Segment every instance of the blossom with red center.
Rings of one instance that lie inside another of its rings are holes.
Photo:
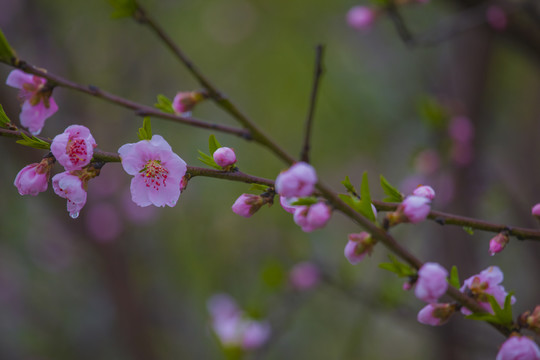
[[[153,205],[161,207],[166,205],[171,207],[176,205],[181,191],[181,181],[186,172],[187,168],[185,161],[173,152],[169,144],[159,135],[154,135],[151,140],[142,140],[136,143],[126,144],[121,147],[118,151],[120,155],[123,168],[129,174],[134,176],[131,182],[130,188],[133,201],[140,206],[146,206]]]
[[[51,151],[59,163],[68,171],[79,170],[90,163],[93,156],[93,153],[96,143],[88,128],[80,125],[72,125],[65,129],[64,133],[57,135],[53,140],[51,144]]]
[[[44,126],[45,120],[54,114],[59,109],[51,95],[52,91],[46,88],[47,80],[43,78],[30,74],[28,74],[20,70],[13,70],[9,75],[5,83],[12,87],[20,89],[18,97],[22,104],[22,110],[20,116],[21,125],[25,127],[34,135],[39,134]]]
[[[52,180],[52,185],[55,193],[59,196],[67,199],[67,209],[71,217],[75,219],[79,216],[79,212],[85,205],[87,198],[87,193],[83,182],[80,177],[67,171],[66,172],[60,173],[54,176]]]
[[[483,308],[493,314],[493,311],[488,299],[487,295],[492,295],[500,306],[503,307],[507,295],[508,295],[503,286],[499,284],[503,281],[504,275],[498,266],[490,266],[479,274],[472,276],[464,281],[464,284],[459,291],[470,294]],[[460,311],[466,315],[472,314],[470,310],[464,307]],[[511,299],[511,304],[514,304],[516,300],[513,295]]]
[[[289,169],[280,173],[276,179],[275,184],[275,188],[277,193],[287,198],[296,197],[302,197],[309,196],[313,193],[317,178],[315,170],[312,166],[304,162],[298,162],[290,167]]]
[[[50,172],[55,160],[54,157],[46,156],[40,163],[36,163],[25,166],[16,176],[14,183],[18,190],[20,195],[30,195],[35,196],[41,192],[47,191],[48,181],[50,177]]]

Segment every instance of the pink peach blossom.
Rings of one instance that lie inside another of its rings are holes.
[[[294,214],[298,206],[292,205],[290,205],[299,199],[295,197],[291,198],[286,198],[282,196],[280,196],[280,204],[282,207],[286,212]]]
[[[296,197],[302,197],[309,196],[313,193],[315,185],[317,181],[317,176],[314,168],[310,165],[304,162],[298,162],[290,167],[289,169],[280,173],[276,179],[275,184],[276,192],[282,196],[287,198]]]
[[[536,343],[528,337],[515,334],[515,335],[509,337],[503,344],[499,350],[497,355],[496,360],[540,360],[540,349]]]
[[[372,8],[365,6],[354,6],[348,11],[347,16],[347,22],[349,25],[351,27],[358,30],[365,30],[371,28],[377,17],[377,13]]]
[[[20,70],[13,70],[7,77],[6,84],[12,87],[20,89],[19,98],[22,102],[22,110],[20,116],[21,125],[25,127],[34,135],[38,135],[41,131],[44,125],[46,119],[53,115],[59,108],[51,95],[52,90],[46,90],[47,80],[43,78],[30,74],[28,74]]]
[[[369,233],[365,232],[359,233],[348,234],[348,241],[346,245],[344,250],[344,254],[348,261],[353,265],[355,265],[362,261],[365,256],[371,253],[375,244],[374,240]]]
[[[289,277],[290,282],[293,287],[299,290],[307,290],[312,288],[318,284],[320,280],[320,273],[318,267],[314,264],[310,262],[302,262],[295,265],[290,272]]]
[[[430,201],[427,197],[412,195],[406,198],[399,207],[410,223],[417,223],[422,221],[426,219],[429,214],[430,210]]]
[[[509,241],[509,237],[507,233],[505,232],[501,232],[492,238],[489,243],[489,254],[492,256],[500,252],[505,248]]]
[[[449,272],[440,265],[436,263],[425,263],[418,272],[418,279],[416,283],[415,292],[416,297],[423,301],[430,303],[436,302],[446,291],[448,287],[448,283],[446,279]]]
[[[176,205],[180,194],[181,181],[186,172],[187,168],[186,164],[179,156],[172,152],[170,145],[159,135],[154,135],[151,140],[142,140],[136,143],[124,144],[118,151],[120,155],[123,168],[129,174],[134,176],[131,182],[130,188],[133,202],[142,207],[152,205],[162,207],[166,205],[171,207]]]
[[[296,210],[294,214],[294,219],[295,223],[301,227],[304,232],[311,232],[317,229],[324,227],[329,220],[331,216],[331,208],[323,202],[319,202],[315,204],[310,206],[299,206]]]
[[[205,99],[204,95],[199,92],[178,92],[174,98],[172,103],[172,107],[175,112],[180,115],[190,115],[191,111],[197,103]]]
[[[213,158],[217,165],[218,165],[224,168],[228,167],[236,163],[237,159],[236,158],[235,152],[230,148],[226,147],[221,147],[216,150],[213,154]]]
[[[30,195],[35,196],[38,194],[47,190],[50,173],[52,166],[54,163],[54,158],[46,157],[40,163],[36,163],[25,166],[22,170],[20,170],[15,179],[14,184],[17,188],[20,195]]]
[[[248,194],[244,193],[235,202],[232,206],[232,211],[239,215],[247,218],[252,216],[255,212],[259,210],[262,205],[264,204],[264,200],[261,196],[252,194]]]
[[[439,326],[445,324],[454,313],[456,308],[455,305],[446,303],[433,303],[427,305],[421,309],[417,316],[417,320],[421,323],[427,325],[435,326]]]
[[[56,136],[51,143],[51,150],[57,161],[68,171],[78,170],[89,164],[93,156],[93,153],[96,143],[88,128],[80,125],[72,125],[67,127],[63,133]]]
[[[435,192],[433,188],[431,186],[423,185],[424,186],[419,186],[413,191],[413,195],[418,196],[424,197],[431,201],[435,198]]]
[[[52,180],[52,185],[55,193],[61,197],[67,199],[67,209],[71,217],[75,219],[79,216],[79,212],[85,205],[87,198],[87,193],[83,185],[83,181],[78,176],[66,171],[67,172],[60,173],[54,176]]]

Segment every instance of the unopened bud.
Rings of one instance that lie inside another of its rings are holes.
[[[495,236],[490,240],[489,247],[489,254],[492,256],[502,251],[505,247],[508,244],[509,240],[508,232],[504,231]]]
[[[347,259],[351,264],[355,265],[359,263],[366,255],[370,255],[372,253],[374,245],[376,244],[376,240],[372,238],[370,234],[366,232],[357,233],[349,234],[348,237],[349,240],[344,250],[344,254]]]

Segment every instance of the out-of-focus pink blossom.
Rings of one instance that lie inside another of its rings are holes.
[[[436,263],[425,263],[418,272],[418,279],[416,283],[415,292],[416,297],[419,299],[429,303],[434,303],[445,293],[448,287],[448,283],[446,279],[448,275],[448,271],[440,265]]]
[[[20,170],[15,179],[14,184],[17,188],[20,195],[30,195],[35,196],[39,193],[47,190],[49,178],[50,178],[50,172],[55,160],[51,157],[45,157],[40,163],[36,163],[25,166],[22,170]]]
[[[287,198],[298,197],[305,197],[310,195],[313,193],[317,178],[315,170],[312,166],[304,162],[298,162],[290,167],[289,169],[280,173],[277,177],[275,183],[275,189],[278,194]]]
[[[238,198],[232,206],[232,211],[237,214],[246,218],[251,217],[254,213],[258,211],[265,202],[264,198],[262,196],[258,195],[244,193]]]
[[[430,186],[424,185],[418,187],[413,191],[413,195],[418,196],[424,197],[430,200],[431,202],[435,197],[435,192],[433,188]]]
[[[312,288],[318,284],[320,280],[320,273],[318,267],[314,264],[310,262],[302,262],[295,265],[290,272],[289,277],[290,282],[293,287],[299,290],[307,290]]]
[[[532,215],[540,219],[540,203],[534,205],[531,210]]]
[[[218,165],[224,168],[230,167],[231,165],[235,164],[237,160],[236,157],[234,150],[230,148],[226,147],[221,147],[216,150],[213,154],[213,158],[217,165]]]
[[[180,194],[180,186],[182,179],[186,172],[187,168],[186,164],[179,156],[172,152],[170,145],[160,135],[154,135],[151,140],[142,140],[136,143],[123,145],[118,151],[120,155],[123,168],[129,174],[134,176],[131,182],[130,188],[132,196],[132,200],[139,206],[145,206],[154,205],[160,207],[167,205],[171,207],[176,205]]]
[[[93,151],[96,146],[96,143],[88,128],[80,125],[71,125],[61,134],[57,135],[53,140],[51,144],[51,151],[59,163],[68,171],[78,170],[89,164],[93,156]]]
[[[60,173],[54,176],[52,180],[53,189],[56,194],[61,197],[67,199],[67,209],[71,217],[75,219],[79,216],[79,212],[85,205],[87,198],[87,193],[83,186],[83,183],[79,176],[71,174],[70,172],[66,171],[67,172]]]
[[[358,30],[365,30],[371,28],[377,17],[377,14],[375,10],[369,7],[365,6],[353,6],[348,12],[346,17],[348,25],[351,27]]]
[[[265,321],[261,321],[247,320],[243,325],[242,348],[248,350],[256,349],[264,345],[269,338],[271,334],[271,328],[269,324]]]
[[[427,305],[421,309],[417,316],[417,320],[421,323],[427,325],[435,326],[439,326],[445,324],[454,313],[457,307],[453,304],[443,303],[433,303]]]
[[[121,233],[123,229],[122,221],[120,218],[118,210],[111,204],[107,203],[100,203],[89,207],[86,218],[86,226],[88,233],[92,235],[93,238],[100,242],[110,242],[115,240]]]
[[[521,336],[517,334],[513,334],[503,343],[497,355],[496,360],[540,360],[540,349],[536,343],[529,338],[525,336]]]
[[[291,205],[291,203],[293,203],[299,199],[295,197],[291,198],[286,198],[282,196],[280,196],[280,204],[284,210],[290,213],[294,214],[298,206]]]
[[[319,202],[315,204],[310,206],[299,206],[296,210],[294,214],[294,219],[295,223],[301,227],[304,232],[311,232],[317,229],[324,227],[329,220],[331,216],[331,208],[323,202]]]
[[[505,11],[499,6],[495,5],[488,6],[486,13],[486,20],[489,25],[495,30],[502,31],[506,29],[508,22],[507,15]]]
[[[448,130],[451,138],[455,141],[461,143],[469,143],[473,140],[475,131],[474,126],[470,119],[465,116],[454,116],[450,121]]]
[[[348,261],[353,265],[355,265],[362,261],[365,256],[372,253],[374,246],[376,242],[369,233],[365,232],[359,233],[348,234],[348,241],[346,245],[344,250],[344,254]]]
[[[439,155],[437,151],[433,149],[426,149],[417,154],[415,158],[414,163],[415,167],[420,174],[428,175],[432,174],[439,169],[440,165],[440,159]]]
[[[46,89],[47,80],[43,78],[30,74],[28,74],[20,70],[13,70],[7,77],[6,84],[12,87],[20,89],[19,98],[22,103],[22,110],[20,116],[21,125],[25,127],[34,135],[38,135],[41,131],[44,125],[46,119],[53,115],[59,108],[51,95],[53,90]]]
[[[454,163],[459,166],[467,166],[473,161],[474,157],[474,149],[470,143],[461,143],[457,142],[452,145],[451,152],[451,157]]]
[[[492,256],[502,251],[508,243],[509,241],[509,237],[507,233],[505,232],[501,232],[495,236],[490,240],[489,247],[489,254]]]
[[[464,284],[459,291],[472,295],[486,311],[493,313],[493,310],[489,302],[487,295],[492,295],[500,306],[503,307],[507,293],[502,285],[498,285],[503,281],[504,275],[498,266],[490,266],[479,274],[472,276],[464,281]],[[471,314],[471,311],[464,307],[460,310],[463,314],[467,315]],[[516,300],[512,295],[511,304],[514,304]]]
[[[178,92],[174,98],[172,104],[173,109],[177,114],[182,115],[190,115],[191,111],[200,101],[204,100],[205,96],[199,92]]]
[[[403,213],[409,222],[413,223],[417,223],[422,221],[426,219],[430,211],[430,201],[427,197],[412,195],[406,198],[401,204],[399,208]]]

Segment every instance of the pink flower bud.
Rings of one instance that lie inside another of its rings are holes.
[[[540,350],[537,344],[532,340],[525,336],[521,336],[516,334],[509,337],[502,345],[497,355],[496,360],[540,360]]]
[[[197,104],[201,101],[205,99],[205,97],[202,93],[198,92],[180,92],[174,97],[172,105],[173,109],[177,114],[184,115],[189,115],[191,111],[195,106]]]
[[[304,232],[311,232],[317,229],[324,227],[329,220],[331,216],[331,208],[323,202],[320,202],[315,204],[308,207],[306,206],[299,206],[296,210],[294,214],[294,220],[296,224],[300,226]]]
[[[371,254],[374,246],[376,242],[368,232],[357,233],[349,234],[348,237],[349,240],[344,250],[344,254],[348,261],[353,265],[358,264],[367,254]]]
[[[397,210],[400,211],[404,214],[408,221],[412,223],[417,223],[422,221],[426,219],[429,214],[430,210],[430,201],[427,197],[412,195],[406,198],[401,204]]]
[[[347,14],[347,22],[349,25],[351,27],[358,30],[365,30],[371,28],[377,17],[377,14],[374,9],[366,6],[353,6]]]
[[[54,176],[52,180],[53,189],[56,194],[61,197],[67,199],[67,209],[71,217],[75,219],[79,216],[79,212],[84,206],[87,199],[87,195],[86,191],[83,187],[83,182],[78,176],[66,171],[67,172],[60,173]]]
[[[235,153],[231,148],[225,147],[221,147],[214,152],[213,157],[213,158],[217,165],[218,165],[224,168],[228,167],[236,163],[236,157]]]
[[[7,76],[6,85],[20,89],[19,98],[22,102],[22,110],[20,114],[20,119],[22,126],[26,127],[34,135],[38,135],[41,131],[44,125],[46,119],[53,115],[59,109],[56,103],[52,96],[52,89],[47,89],[47,80],[43,78],[30,74],[25,73],[20,70],[14,70]]]
[[[289,169],[280,173],[277,177],[275,183],[275,189],[278,194],[287,198],[296,197],[304,197],[309,196],[313,193],[317,178],[315,170],[312,166],[304,162],[298,162],[290,167]]]
[[[282,196],[280,196],[280,204],[284,210],[290,213],[294,214],[294,213],[298,207],[290,204],[294,202],[298,199],[296,197],[290,198],[286,198]]]
[[[492,5],[487,8],[486,17],[487,22],[494,30],[502,31],[506,29],[508,22],[507,15],[505,11],[499,6],[495,5]]]
[[[19,172],[16,177],[14,183],[18,190],[20,195],[30,195],[35,196],[39,193],[47,190],[49,178],[50,178],[50,171],[55,160],[51,157],[46,157],[41,162],[28,165]]]
[[[448,274],[447,270],[437,263],[425,263],[418,272],[418,279],[416,283],[415,292],[416,297],[419,299],[429,303],[434,303],[445,293],[448,287],[448,283],[446,279]]]
[[[65,129],[64,133],[57,135],[53,140],[51,144],[51,151],[59,163],[68,171],[78,170],[89,164],[93,156],[93,151],[96,146],[96,143],[88,128],[80,125],[72,125]]]
[[[495,236],[490,240],[489,247],[489,254],[492,256],[502,251],[508,243],[509,241],[509,237],[507,233],[505,232],[501,232]]]
[[[251,217],[254,213],[258,211],[261,206],[264,205],[265,201],[262,196],[252,194],[248,194],[244,193],[238,198],[232,206],[232,211],[237,214],[246,218]]]
[[[540,219],[540,203],[534,205],[531,210],[532,215]]]
[[[533,331],[540,335],[540,305],[537,305],[531,315],[531,311],[527,311],[522,314],[518,317],[518,324],[523,328],[527,328]]]
[[[434,304],[429,304],[422,308],[418,314],[417,319],[420,323],[427,325],[435,326],[439,326],[445,324],[454,313],[456,308],[456,306],[452,304],[444,303],[443,304],[433,303]]]
[[[431,201],[435,198],[435,193],[434,189],[430,186],[425,185],[423,186],[419,186],[413,191],[413,195],[422,197],[426,198]]]
[[[289,277],[290,282],[293,287],[299,290],[307,290],[312,288],[318,284],[320,279],[320,275],[319,270],[317,266],[310,262],[302,262],[297,264],[296,264],[290,272]]]

